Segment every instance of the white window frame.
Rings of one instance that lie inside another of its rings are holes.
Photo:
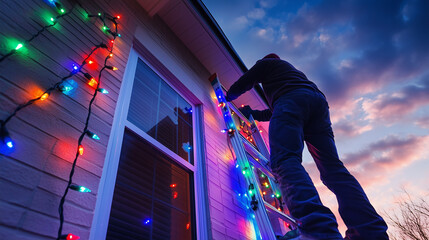
[[[194,198],[195,228],[197,239],[211,239],[209,212],[208,207],[206,177],[205,157],[203,139],[204,139],[202,113],[202,105],[195,106],[187,99],[158,72],[156,68],[149,63],[133,48],[131,48],[120,91],[112,125],[111,133],[109,139],[104,165],[98,191],[96,204],[90,234],[90,240],[96,240],[105,239],[106,237],[116,180],[125,128],[127,128],[136,133],[172,158],[175,162],[193,173],[194,190],[193,193]],[[145,132],[127,120],[128,113],[137,65],[139,58],[146,64],[171,87],[192,106],[193,112],[193,145],[194,157],[193,164],[185,160],[150,136]]]

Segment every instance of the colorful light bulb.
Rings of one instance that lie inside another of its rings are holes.
[[[91,78],[88,82],[88,85],[94,88],[98,85],[98,83],[96,79],[95,78]]]
[[[87,129],[86,133],[88,136],[96,140],[100,140],[99,136],[92,132],[88,130]]]
[[[77,185],[75,184],[71,184],[70,187],[70,189],[81,192],[86,193],[86,192],[90,192],[92,191],[84,186]]]
[[[120,19],[121,17],[122,16],[118,15],[117,14],[116,19]]]
[[[106,66],[106,68],[114,71],[118,70],[118,68],[113,66]]]
[[[16,50],[18,50],[22,48],[23,46],[24,45],[20,43],[18,44],[17,45],[15,49]]]
[[[49,96],[49,93],[44,93],[40,98],[41,102],[42,101],[46,100]]]
[[[100,88],[99,88],[96,90],[104,94],[108,94],[109,93],[106,89]]]
[[[14,148],[14,144],[5,126],[1,126],[0,133],[0,151],[6,153],[10,152]],[[3,147],[4,146],[6,147]]]
[[[78,150],[80,155],[83,155],[84,151],[84,147],[81,145],[80,144]]]
[[[62,235],[60,239],[71,240],[76,240],[80,239],[80,237],[76,235],[70,233],[66,235]]]
[[[146,218],[143,222],[145,225],[149,225],[151,223],[151,219],[150,218]]]

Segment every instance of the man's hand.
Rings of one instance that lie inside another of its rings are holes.
[[[245,105],[244,107],[239,108],[240,111],[248,120],[253,111],[249,105]]]

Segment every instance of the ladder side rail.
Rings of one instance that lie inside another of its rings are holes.
[[[248,152],[246,148],[246,153],[253,157],[247,160],[251,163],[266,175],[270,177],[271,178],[275,179],[275,177],[272,173],[270,169],[265,165],[263,161],[256,160],[252,154]],[[242,140],[243,141],[246,139]]]
[[[252,115],[248,118],[251,123],[252,136],[259,151],[266,159],[266,164],[265,166],[271,174],[267,176],[273,176],[268,178],[268,182],[269,181],[272,188],[276,193],[281,193],[281,191],[278,182],[276,178],[272,173],[272,171],[269,164],[270,154],[267,146],[258,128]],[[283,213],[283,215],[287,216],[288,218],[293,220],[292,223],[293,225],[297,226],[300,224],[299,221]],[[282,207],[286,207],[281,197],[279,200]],[[273,207],[275,211],[281,213],[281,212],[276,209]]]
[[[272,173],[271,171],[258,161],[252,157],[249,161],[252,164],[267,176],[269,182],[272,189],[274,193],[279,193],[281,192],[278,186],[278,184],[275,177]],[[288,215],[276,209],[275,207],[268,203],[264,201],[264,205],[268,204],[272,210],[276,212],[277,215],[281,214],[284,217],[281,217],[282,219],[287,218],[290,223],[296,227],[300,224],[299,221]],[[261,186],[258,183],[258,190],[262,192]],[[284,202],[280,202],[281,205]]]
[[[258,202],[256,211],[254,210],[256,222],[258,223],[258,225],[262,239],[273,240],[277,239],[272,228],[271,223],[266,213],[266,210],[263,204],[264,201],[261,195],[260,190],[259,183],[253,171],[252,172],[252,167],[248,160],[247,156],[241,141],[240,137],[235,134],[230,136],[231,140],[231,144],[233,145],[239,166],[241,166],[243,171],[246,171],[246,175],[248,175],[248,177],[245,176],[246,183],[250,191],[250,186],[252,185],[254,186],[253,193],[256,198],[257,202]],[[251,193],[247,195],[252,196]]]
[[[270,158],[270,153],[266,144],[261,134],[260,133],[259,129],[256,124],[254,120],[252,114],[249,118],[250,121],[251,123],[252,136],[256,143],[257,147],[261,153],[262,154],[268,159]]]
[[[245,148],[248,153],[257,158],[260,160],[261,164],[263,164],[268,170],[269,168],[269,159],[268,159],[261,153],[248,141],[244,137],[242,138],[246,141],[243,141],[244,145]]]
[[[277,210],[275,207],[268,203],[264,201],[264,203],[265,207],[270,209],[275,215],[285,221],[290,223],[291,224],[296,227],[300,225],[301,223],[297,220],[290,216],[282,212]]]
[[[252,195],[254,196],[257,202],[257,207],[254,211],[255,218],[259,232],[260,236],[256,236],[265,240],[275,240],[277,239],[275,235],[266,211],[266,209],[263,205],[264,201],[260,193],[260,191],[256,191],[255,186],[259,187],[258,181],[253,171],[252,170],[241,139],[241,134],[239,134],[231,116],[231,111],[228,103],[226,102],[222,87],[216,75],[213,75],[210,80],[214,89],[219,103],[221,107],[222,114],[224,118],[233,149],[234,149],[237,160],[238,165],[242,168],[241,170],[247,173],[244,178],[247,187],[248,187],[247,191],[249,192],[248,196],[249,196],[253,199]],[[252,193],[251,195],[249,191],[251,186],[253,186]],[[258,234],[257,230],[254,231]]]

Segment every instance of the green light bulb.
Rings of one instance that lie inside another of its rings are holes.
[[[83,186],[80,186],[79,191],[80,192],[91,192],[91,190]]]
[[[16,47],[15,50],[18,50],[23,47],[23,44],[19,43]]]
[[[71,184],[70,187],[70,189],[84,193],[90,192],[92,191],[84,186],[77,185],[75,184]]]

